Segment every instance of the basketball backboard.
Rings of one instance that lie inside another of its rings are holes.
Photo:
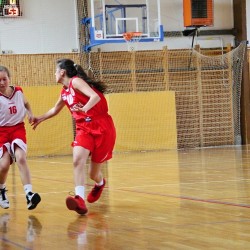
[[[160,9],[160,0],[91,0],[91,5],[90,30],[90,44],[84,49],[87,50],[94,46],[106,43],[113,43],[126,42],[123,38],[123,33],[128,32],[142,32],[141,42],[163,41],[163,28],[161,24]]]

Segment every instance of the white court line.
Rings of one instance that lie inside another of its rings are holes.
[[[42,192],[44,193],[39,192],[39,195],[43,196],[42,195],[54,194],[69,193],[68,189],[67,191],[62,191],[58,192],[60,191],[56,192],[57,191],[49,192]],[[24,194],[17,194],[19,195],[15,194],[8,194],[8,197],[25,196],[27,195]]]
[[[72,162],[67,163],[63,162],[59,162],[49,161],[43,161],[31,160],[27,160],[30,162],[37,162],[42,163],[57,164],[66,164],[64,165],[71,164],[72,166]]]

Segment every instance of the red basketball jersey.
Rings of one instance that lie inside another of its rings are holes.
[[[74,89],[72,85],[72,81],[71,81],[68,88],[67,89],[63,88],[61,92],[61,95],[62,99],[71,112],[77,123],[78,121],[82,121],[88,117],[94,119],[103,115],[106,115],[108,111],[108,107],[107,102],[103,94],[94,88],[93,89],[99,96],[101,99],[95,106],[90,109],[87,113],[83,112],[72,112],[71,109],[75,104],[79,104],[80,102],[83,106],[88,102],[89,98],[90,97],[83,95],[85,94],[80,93]],[[73,77],[72,80],[74,79]]]

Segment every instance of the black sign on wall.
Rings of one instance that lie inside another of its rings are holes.
[[[0,17],[15,17],[22,16],[21,8],[20,4],[20,0],[0,0]]]

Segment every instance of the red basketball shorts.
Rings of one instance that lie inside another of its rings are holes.
[[[95,121],[85,122],[80,123],[82,124],[77,124],[76,135],[74,142],[73,141],[72,146],[81,146],[91,151],[91,159],[93,162],[100,163],[104,162],[112,158],[112,154],[115,143],[116,137],[116,132],[114,124],[112,118],[109,116]]]
[[[14,152],[14,147],[15,143],[17,145],[26,152],[27,151],[26,138],[26,132],[25,128],[24,123],[21,123],[16,125],[8,127],[7,126],[1,127],[0,128],[0,159],[6,150],[11,154],[11,151]]]

